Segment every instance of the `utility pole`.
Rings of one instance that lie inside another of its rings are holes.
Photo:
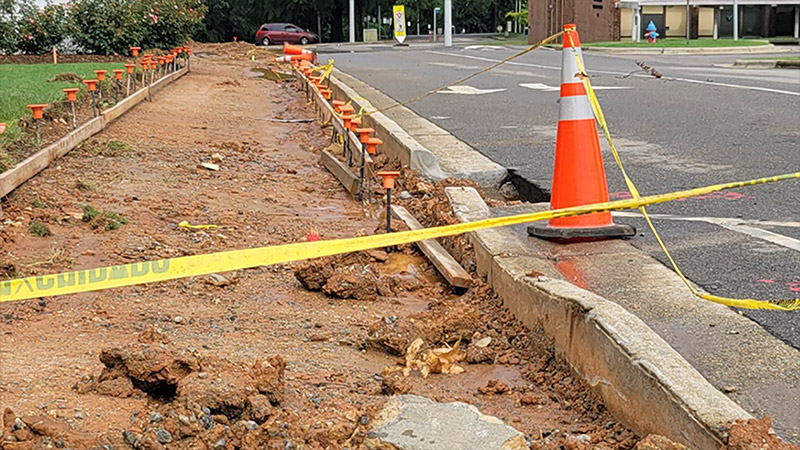
[[[738,41],[739,37],[739,17],[738,2],[737,0],[733,0],[733,39]]]
[[[433,42],[437,42],[437,16],[440,9],[441,8],[435,7],[433,13],[433,33],[432,38],[433,36]]]
[[[349,0],[349,42],[354,44],[355,40],[355,0]]]
[[[319,9],[317,12],[317,18],[318,32],[319,42],[322,43],[322,37],[321,20],[319,12]]]
[[[445,7],[444,16],[444,47],[452,47],[452,0],[444,0],[444,9]]]
[[[691,33],[690,31],[691,27],[690,0],[686,0],[686,44],[688,48],[690,40]]]

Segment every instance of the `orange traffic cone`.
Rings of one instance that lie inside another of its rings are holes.
[[[298,46],[287,43],[284,43],[284,47],[283,52],[286,55],[290,55],[311,54],[312,50],[304,49]]]
[[[557,209],[610,201],[596,123],[588,96],[584,86],[577,75],[579,71],[572,46],[583,61],[576,24],[565,24],[562,53],[560,113],[557,131],[555,165],[552,186],[551,207]],[[528,227],[529,234],[541,238],[558,240],[591,239],[631,236],[635,234],[634,227],[614,223],[609,212],[553,219],[547,224],[535,224]]]
[[[288,62],[300,60],[313,61],[313,55],[309,53],[303,53],[305,54],[293,55],[286,55],[278,57],[274,60],[277,62]]]

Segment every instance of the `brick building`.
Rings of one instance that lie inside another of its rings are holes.
[[[662,37],[683,37],[686,33],[686,0],[529,0],[529,42],[536,42],[561,30],[564,23],[577,23],[582,41],[587,42],[625,40],[641,40],[646,25],[652,20]],[[800,0],[737,0],[738,15],[733,14],[733,0],[690,0],[690,34],[692,38],[704,37],[723,38],[733,37],[734,26],[738,27],[738,37],[759,37],[792,36],[798,39],[800,32]]]

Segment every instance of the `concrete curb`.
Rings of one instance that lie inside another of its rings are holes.
[[[547,260],[538,255],[510,230],[497,229],[470,233],[468,237],[475,250],[479,274],[485,274],[489,283],[516,317],[532,330],[541,329],[553,340],[557,352],[567,360],[574,370],[591,384],[617,418],[640,434],[659,434],[693,448],[716,450],[726,441],[726,435],[721,425],[739,419],[747,419],[752,416],[716,389],[692,366],[641,320],[617,304],[564,281]],[[473,188],[449,187],[445,192],[458,219],[463,222],[490,217],[489,208]],[[535,277],[530,275],[532,270],[545,275]]]
[[[403,106],[397,106],[386,113],[379,112],[364,117],[365,125],[374,128],[377,136],[385,142],[382,148],[390,157],[397,158],[402,164],[419,171],[428,178],[436,181],[449,177],[469,178],[484,187],[497,188],[506,180],[508,174],[505,168],[494,162],[448,132]],[[376,89],[361,81],[334,68],[329,84],[334,93],[334,98],[350,100],[359,108],[363,107],[365,111],[383,107],[396,102]],[[402,126],[388,115],[399,117],[405,122]]]
[[[749,68],[768,69],[780,68],[791,69],[800,69],[800,61],[796,60],[736,60],[733,65],[735,67]]]
[[[0,174],[0,198],[5,197],[22,184],[46,168],[55,160],[63,156],[89,138],[103,130],[107,124],[112,122],[146,99],[148,95],[147,89],[140,89],[114,106],[104,111],[97,117],[83,124],[65,136],[49,146],[42,149],[19,163],[15,167]],[[188,69],[183,69],[163,77],[151,86],[151,93],[156,93],[169,84],[188,73]]]
[[[647,54],[651,55],[656,54],[676,55],[697,54],[742,54],[746,53],[751,54],[792,52],[791,48],[776,46],[772,44],[767,45],[731,47],[708,47],[686,48],[670,48],[666,47],[658,48],[652,48],[630,47],[626,48],[604,47],[597,47],[585,46],[581,48],[585,52],[591,52],[613,54]]]

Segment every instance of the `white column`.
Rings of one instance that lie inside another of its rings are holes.
[[[452,47],[452,0],[444,0],[444,47]]]
[[[795,39],[800,38],[800,6],[795,6],[794,11],[795,12],[794,19],[794,31],[793,35]]]
[[[716,6],[714,6],[713,25],[713,39],[716,40],[719,38],[719,34],[720,14],[720,8]]]
[[[355,6],[355,0],[349,0],[349,42],[355,42],[355,10],[354,12]]]
[[[733,3],[733,39],[738,41],[739,37],[739,14],[738,1],[734,0]]]
[[[641,42],[642,38],[642,6],[637,6],[633,11],[633,22],[635,26],[631,29],[636,33],[636,37],[632,39],[637,42]]]

